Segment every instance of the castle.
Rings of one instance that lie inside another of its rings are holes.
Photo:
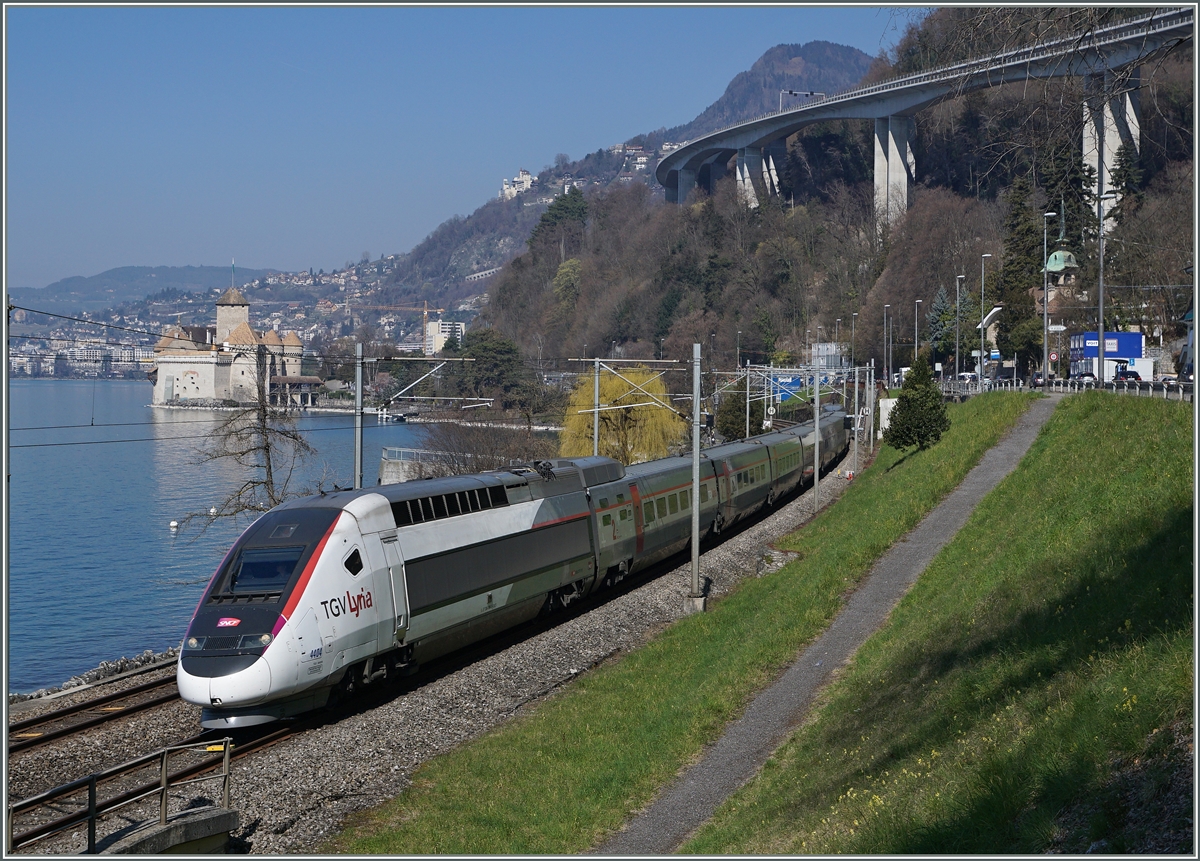
[[[216,327],[179,326],[170,328],[154,347],[155,369],[148,375],[154,385],[152,403],[156,405],[190,402],[201,404],[232,402],[247,404],[257,400],[257,373],[260,351],[264,362],[268,402],[272,405],[302,407],[316,405],[322,381],[319,377],[301,375],[302,342],[294,332],[287,332],[282,339],[273,329],[260,334],[249,327],[249,301],[233,286],[216,301]]]

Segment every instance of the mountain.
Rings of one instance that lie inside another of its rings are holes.
[[[491,200],[466,218],[457,216],[443,223],[402,258],[383,293],[386,302],[418,302],[426,300],[445,306],[462,297],[488,289],[488,282],[465,283],[466,275],[501,266],[526,249],[526,243],[546,205],[546,195],[560,191],[565,182],[583,183],[589,189],[638,178],[655,187],[652,160],[646,171],[632,172],[623,155],[602,149],[573,162],[560,163],[539,173],[535,189],[507,201]],[[857,49],[820,40],[801,45],[784,43],[768,50],[749,70],[734,77],[720,98],[688,124],[638,135],[626,143],[654,152],[663,142],[688,140],[778,108],[780,90],[815,91],[829,94],[857,84],[866,74],[873,58]],[[799,97],[784,96],[795,104]]]
[[[111,269],[94,276],[73,276],[53,283],[43,288],[14,288],[10,295],[15,304],[26,304],[51,313],[71,314],[81,311],[98,311],[169,290],[182,292],[201,291],[230,286],[232,269],[218,266],[152,267],[129,266]],[[235,274],[239,285],[265,276],[274,270],[238,269]]]
[[[728,126],[779,109],[780,92],[784,90],[803,92],[814,91],[831,95],[837,91],[857,85],[867,73],[872,58],[858,49],[823,41],[814,41],[802,45],[782,44],[768,50],[748,71],[740,73],[732,80],[721,97],[690,122],[664,131],[662,139],[677,142],[694,139]],[[804,98],[784,94],[784,107],[797,106],[803,102]]]

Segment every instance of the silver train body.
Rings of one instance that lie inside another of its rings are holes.
[[[182,699],[202,707],[201,724],[207,728],[238,728],[290,717],[327,704],[332,694],[384,679],[572,602],[687,548],[691,534],[691,457],[668,458],[627,467],[604,456],[560,459],[527,467],[324,494],[290,501],[264,514],[239,537],[208,584],[189,625],[176,671]],[[816,434],[812,422],[702,451],[699,509],[702,533],[716,533],[754,514],[812,478]],[[822,470],[844,454],[849,442],[844,413],[826,408],[820,424]]]

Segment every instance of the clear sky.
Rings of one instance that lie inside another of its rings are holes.
[[[892,47],[918,10],[855,6],[469,7],[25,7],[5,6],[5,268],[9,287],[42,287],[58,279],[128,265],[229,265],[330,271],[351,260],[409,251],[449,216],[471,214],[523,167],[537,174],[563,152],[574,159],[642,133],[688,122],[719,97],[731,79],[776,44],[825,40],[856,47],[873,56]]]

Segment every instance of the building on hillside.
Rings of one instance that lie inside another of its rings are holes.
[[[465,324],[460,322],[440,321],[431,321],[426,324],[426,332],[424,350],[424,354],[428,356],[434,355],[442,350],[447,340],[454,338],[461,344],[465,335]]]
[[[511,199],[521,193],[531,190],[537,181],[528,170],[522,168],[519,172],[518,176],[511,180],[504,179],[499,198],[505,200]]]
[[[152,404],[178,404],[186,402],[221,402],[252,403],[258,399],[257,384],[258,364],[261,353],[269,403],[273,405],[303,407],[316,405],[321,384],[320,377],[301,375],[303,343],[295,332],[288,331],[282,339],[274,329],[256,333],[249,325],[249,303],[236,288],[231,287],[216,301],[216,327],[171,327],[154,347],[154,368],[148,375],[154,385]]]

